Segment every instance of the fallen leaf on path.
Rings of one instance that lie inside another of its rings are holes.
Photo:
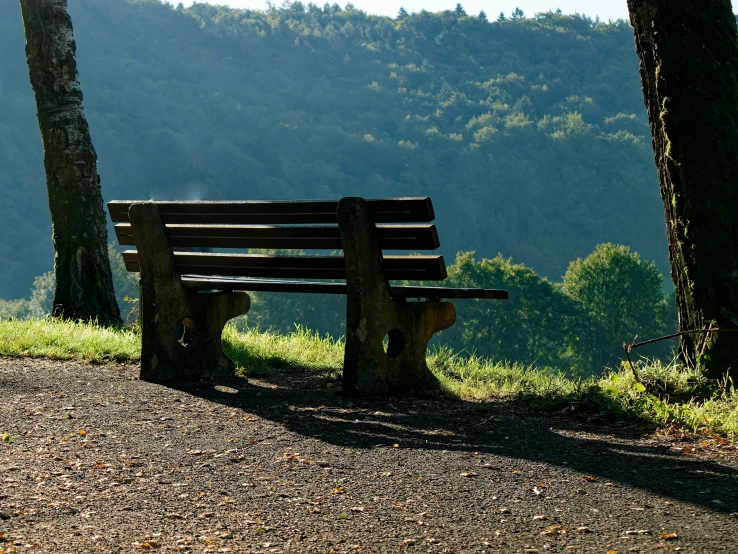
[[[542,534],[549,535],[554,535],[565,534],[567,530],[566,528],[559,525],[554,525],[542,531]]]
[[[583,476],[582,479],[583,482],[593,482],[597,481],[597,478],[593,476]]]
[[[7,433],[3,433],[0,437],[0,438],[3,442],[12,443],[13,443],[13,439],[11,435]]]
[[[345,491],[343,487],[341,486],[338,487],[333,489],[331,489],[330,493],[333,494],[344,494]]]
[[[665,532],[663,533],[659,533],[659,539],[666,540],[673,540],[678,538],[678,537],[677,533],[669,533]]]

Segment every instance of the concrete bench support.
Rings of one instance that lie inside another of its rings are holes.
[[[366,201],[356,197],[346,197],[339,201],[337,215],[346,263],[347,291],[346,344],[343,377],[344,392],[351,395],[393,395],[436,388],[437,382],[426,363],[427,345],[433,334],[454,325],[456,316],[454,306],[447,302],[406,302],[393,299],[382,269],[382,252],[378,242],[376,228]],[[385,352],[383,341],[386,336],[389,341]]]
[[[158,382],[176,381],[181,382],[232,377],[235,372],[234,363],[223,352],[221,342],[222,331],[228,320],[248,312],[251,298],[245,293],[192,293],[184,290],[157,206],[153,203],[143,202],[130,205],[129,217],[140,259],[140,271],[141,301],[139,319],[142,331],[141,380]]]

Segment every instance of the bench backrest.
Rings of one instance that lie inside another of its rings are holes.
[[[320,255],[283,255],[183,252],[175,250],[179,248],[314,250],[338,251],[342,246],[336,216],[337,201],[305,201],[167,202],[155,202],[165,226],[170,246],[174,249],[175,263],[180,275],[225,276],[263,278],[346,279],[344,257]],[[416,198],[396,198],[367,200],[376,225],[380,246],[383,251],[430,251],[440,247],[436,226],[431,223],[435,217],[430,197]],[[443,256],[438,255],[383,255],[385,274],[388,280],[441,281],[447,277]],[[110,201],[108,207],[119,244],[134,247],[135,243],[127,212],[133,201]],[[134,249],[123,253],[127,270],[139,272],[138,254]]]

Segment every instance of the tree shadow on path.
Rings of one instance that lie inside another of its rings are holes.
[[[404,449],[475,452],[517,460],[548,464],[628,487],[639,488],[669,499],[691,503],[711,512],[738,513],[738,468],[699,458],[666,448],[639,443],[637,439],[653,429],[586,425],[575,417],[520,409],[511,403],[497,402],[482,404],[446,398],[351,399],[312,384],[297,380],[286,386],[236,379],[216,386],[206,383],[177,386],[178,390],[272,421],[301,436],[317,439],[333,445],[355,449],[371,449],[400,443]]]

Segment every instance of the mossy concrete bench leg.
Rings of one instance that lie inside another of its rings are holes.
[[[375,226],[366,201],[361,198],[348,197],[340,200],[337,211],[347,271],[347,305],[346,342],[343,377],[343,391],[351,395],[392,395],[435,388],[439,385],[426,363],[427,345],[433,334],[454,324],[456,316],[454,306],[447,302],[406,302],[395,300],[392,296],[382,268],[382,256]],[[386,353],[383,342],[388,337]]]
[[[141,284],[140,321],[142,336],[141,369],[140,376],[142,380],[158,382],[229,378],[235,375],[235,365],[223,352],[221,342],[222,329],[229,320],[249,311],[250,299],[246,293],[190,293],[183,289],[157,206],[151,203],[133,203],[129,210],[129,217],[139,256]]]

